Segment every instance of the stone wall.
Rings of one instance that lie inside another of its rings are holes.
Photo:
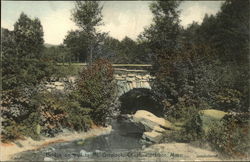
[[[69,77],[65,78],[51,78],[50,81],[46,82],[45,85],[46,88],[49,92],[54,91],[60,91],[62,92],[66,90],[72,89],[72,88],[74,85],[76,78],[77,77]]]
[[[151,89],[150,82],[154,79],[147,71],[143,70],[121,70],[121,72],[117,71],[116,70],[116,75],[115,73],[114,77],[117,82],[118,88],[118,96],[120,96],[135,88],[142,88]]]
[[[147,71],[143,70],[130,70],[120,69],[116,69],[114,76],[115,79],[117,83],[117,95],[118,97],[131,90],[135,88],[142,88],[151,89],[150,82],[152,81],[153,77],[149,75],[149,74]],[[57,79],[52,77],[50,81],[45,83],[45,86],[46,88],[49,92],[54,91],[64,91],[72,88],[75,84],[76,77],[71,77]]]

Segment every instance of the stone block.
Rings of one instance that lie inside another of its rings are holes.
[[[134,79],[136,78],[128,78],[127,76],[126,80],[131,82],[136,80]]]
[[[59,90],[64,90],[64,86],[56,86],[56,89]]]
[[[57,86],[63,86],[65,84],[61,82],[54,82],[54,85]]]
[[[137,75],[135,74],[130,73],[126,75],[129,77],[135,77]]]

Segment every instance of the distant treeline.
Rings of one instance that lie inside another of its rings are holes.
[[[124,64],[133,63],[151,63],[151,56],[152,54],[147,46],[146,42],[139,41],[135,41],[127,37],[120,41],[110,36],[104,38],[103,42],[94,48],[94,52],[93,59],[104,58],[108,60],[113,63],[126,63]],[[46,45],[45,53],[52,58],[58,62],[88,62],[89,58],[88,45],[85,41],[87,42],[87,38],[83,38],[79,36],[81,35],[76,33],[80,31],[70,31],[66,37],[63,44],[56,46]]]

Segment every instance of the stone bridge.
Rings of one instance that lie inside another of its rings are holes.
[[[151,66],[152,65],[142,64],[113,64],[114,70],[115,68],[114,79],[116,80],[117,86],[117,97],[119,97],[124,94],[135,88],[142,88],[151,89],[150,82],[154,79],[150,74],[148,70]],[[70,77],[66,78],[62,78],[58,80],[52,79],[52,81],[47,83],[46,86],[49,91],[55,90],[64,91],[67,86],[67,85],[75,82],[76,77]],[[83,66],[87,66],[85,65],[83,64]]]
[[[151,89],[150,82],[154,79],[149,73],[147,70],[139,70],[121,69],[115,69],[115,72],[114,77],[117,83],[118,88],[117,86],[118,91],[117,95],[120,96],[126,93],[135,88],[142,88]]]

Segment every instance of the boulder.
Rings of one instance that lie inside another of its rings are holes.
[[[121,114],[123,115],[118,116],[117,121],[113,121],[111,122],[112,128],[116,130],[119,134],[128,136],[130,134],[143,134],[145,131],[144,125],[140,124],[142,123],[137,123],[132,120],[132,115],[126,114],[127,115]]]
[[[212,109],[208,109],[206,110],[202,110],[199,112],[201,120],[202,120],[202,129],[206,132],[208,131],[210,127],[216,123],[220,122],[223,117],[227,114],[228,114],[228,113],[218,110]]]
[[[139,123],[143,124],[144,125],[146,130],[148,131],[156,129],[162,131],[162,129],[173,129],[173,124],[163,118],[160,118],[156,116],[150,112],[149,112],[145,110],[138,110],[133,116],[133,121]],[[161,130],[159,129],[162,128]]]
[[[157,143],[163,138],[162,133],[156,132],[157,131],[153,131],[149,132],[144,132],[142,138],[153,142],[156,143]]]
[[[55,161],[55,160],[49,157],[44,157],[44,161]]]
[[[175,128],[173,124],[163,118],[160,118],[156,116],[152,113],[145,110],[138,110],[135,114],[131,116],[131,121],[135,123],[141,124],[144,128],[146,132],[144,132],[142,137],[144,141],[142,142],[147,143],[147,141],[155,143],[157,143],[163,138],[163,134],[164,132],[173,130]]]

